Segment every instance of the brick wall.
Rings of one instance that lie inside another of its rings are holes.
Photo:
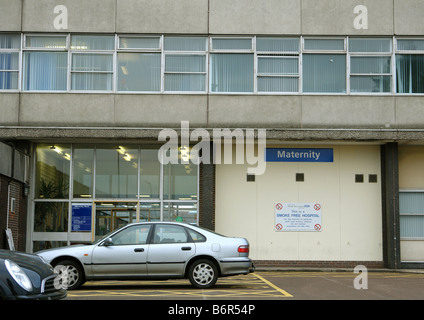
[[[7,227],[11,230],[16,251],[25,251],[26,239],[26,224],[27,210],[26,199],[23,193],[23,184],[14,180],[10,180],[4,176],[0,176],[0,249],[9,249],[5,231]],[[10,213],[8,218],[7,216],[10,209],[11,201],[8,201],[8,190],[9,180],[10,182],[10,199],[15,198],[15,208],[14,213]]]
[[[253,261],[256,268],[265,267],[270,268],[274,267],[275,268],[349,268],[353,268],[359,265],[363,265],[369,269],[376,268],[383,268],[384,266],[383,261],[295,261],[273,260],[256,260]]]

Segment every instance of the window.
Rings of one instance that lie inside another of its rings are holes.
[[[117,57],[117,91],[132,91],[157,92],[161,90],[161,55],[160,51],[161,45],[160,37],[119,37],[119,45]]]
[[[252,48],[252,38],[246,38],[234,39],[230,38],[212,38],[211,59],[211,78],[210,91],[213,92],[235,92],[233,93],[253,92],[254,83],[253,79],[254,71],[254,56]]]
[[[138,225],[129,227],[118,233],[112,237],[112,241],[113,245],[139,245],[146,244],[150,229],[152,225]]]
[[[93,198],[93,188],[94,148],[91,146],[80,145],[82,146],[75,146],[73,150],[73,198]]]
[[[67,67],[68,55],[66,51],[67,45],[67,36],[25,36],[25,49],[23,61],[23,90],[46,91],[63,91],[67,90]]]
[[[396,68],[397,82],[397,93],[424,93],[424,40],[420,40],[398,39],[397,42]]]
[[[192,238],[193,242],[204,242],[206,241],[206,237],[199,233],[191,229],[187,229],[189,233],[191,238]]]
[[[345,39],[304,39],[303,70],[303,92],[308,93],[346,93],[346,58]]]
[[[257,60],[257,92],[299,92],[299,38],[256,38]]]
[[[42,199],[65,199],[69,197],[69,181],[71,153],[70,145],[38,145],[36,155],[37,166],[35,182],[35,197]]]
[[[138,193],[137,181],[138,165],[138,149],[130,146],[113,146],[109,147],[98,147],[96,151],[96,173],[95,177],[96,189],[96,197],[103,198],[136,198]]]
[[[350,91],[355,93],[358,92],[377,92],[384,93],[391,92],[391,85],[392,79],[391,62],[392,44],[391,39],[359,39],[351,38],[349,41],[350,63]]]
[[[18,35],[0,34],[0,90],[18,90],[19,66],[20,35]]]
[[[183,243],[188,242],[187,232],[186,234],[185,229],[185,228],[179,226],[165,225],[156,225],[153,237],[153,241],[152,242],[153,244],[174,243]]]
[[[113,90],[113,53],[115,49],[115,36],[91,36],[79,35],[77,36],[72,36],[71,43],[72,56],[71,79],[71,89],[74,90],[94,91]]]
[[[165,37],[165,66],[164,75],[165,81],[164,83],[165,91],[178,91],[182,92],[187,91],[204,92],[206,89],[206,37]]]
[[[401,239],[405,239],[424,240],[424,192],[400,192],[399,195],[400,217],[400,235]]]

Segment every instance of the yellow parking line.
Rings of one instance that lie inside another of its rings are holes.
[[[268,285],[284,295],[286,297],[293,297],[292,295],[288,293],[284,290],[278,287],[269,281],[267,280],[255,273],[252,274],[264,282]]]

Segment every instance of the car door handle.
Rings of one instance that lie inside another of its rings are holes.
[[[186,247],[182,247],[181,250],[184,251],[190,251],[191,249],[191,247],[187,246]]]
[[[144,252],[144,248],[136,248],[135,247],[134,252]]]

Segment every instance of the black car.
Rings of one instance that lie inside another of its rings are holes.
[[[60,281],[57,279],[58,275],[50,265],[46,263],[37,255],[14,251],[4,250],[0,250],[0,300],[24,300],[35,299],[44,300],[42,299],[50,300],[65,299],[68,292],[60,287]]]

